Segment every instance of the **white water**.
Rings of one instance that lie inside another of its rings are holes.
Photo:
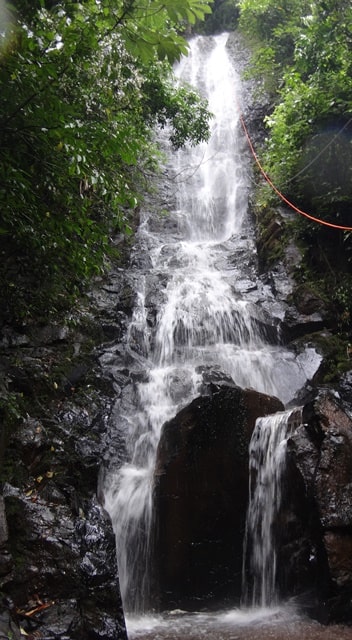
[[[224,612],[188,614],[184,612],[170,612],[162,616],[143,616],[128,619],[127,624],[129,640],[205,640],[259,640],[352,640],[352,628],[339,625],[330,625],[326,627],[297,613],[293,605],[289,604],[284,607],[276,607],[243,611],[236,609]]]
[[[249,611],[236,609],[220,612],[190,614],[179,610],[169,612],[164,615],[137,616],[128,620],[128,638],[153,638],[153,640],[167,638],[215,638],[219,640],[223,638],[229,639],[234,638],[238,640],[239,636],[232,636],[233,630],[242,631],[249,627],[253,629],[257,626],[262,626],[278,619],[288,621],[298,617],[292,606],[285,609],[274,608],[268,609],[258,609]]]
[[[276,554],[278,533],[275,529],[281,504],[283,481],[286,463],[286,448],[288,436],[300,425],[300,412],[297,408],[292,410],[257,419],[249,447],[249,502],[247,514],[244,546],[243,577],[243,600],[245,605],[265,607],[277,604],[277,558]]]
[[[175,211],[169,212],[176,224],[170,233],[167,222],[155,224],[145,211],[138,235],[140,251],[148,250],[151,266],[149,270],[136,271],[136,305],[128,335],[127,354],[139,371],[144,371],[145,380],[137,384],[133,406],[117,401],[116,423],[123,426],[129,460],[118,470],[112,470],[106,482],[105,505],[110,514],[116,534],[120,581],[126,611],[142,611],[150,607],[150,534],[152,518],[152,485],[156,449],[162,425],[199,393],[202,366],[214,367],[230,375],[238,386],[254,388],[288,401],[315,371],[309,350],[297,359],[292,352],[276,344],[268,344],[266,327],[271,322],[260,306],[273,294],[257,278],[254,236],[247,209],[250,164],[240,126],[237,103],[241,92],[239,76],[233,68],[226,48],[227,34],[212,38],[196,37],[191,41],[189,58],[184,59],[177,70],[180,80],[194,83],[208,97],[210,110],[214,113],[210,143],[174,154],[170,149],[169,169],[174,175],[172,186],[176,193]],[[147,291],[158,277],[162,302],[157,313],[155,325],[148,324]],[[271,335],[275,337],[277,322],[272,321]]]

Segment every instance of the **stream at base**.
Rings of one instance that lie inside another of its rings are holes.
[[[222,612],[188,614],[177,611],[157,616],[144,616],[127,619],[128,640],[205,640],[259,640],[352,640],[352,628],[341,625],[333,625],[325,626],[314,620],[307,618],[296,612],[294,607],[289,605],[283,607],[243,610],[236,609]]]

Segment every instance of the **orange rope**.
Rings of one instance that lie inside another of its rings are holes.
[[[264,170],[258,157],[255,151],[250,137],[243,117],[240,112],[240,118],[241,124],[247,139],[250,149],[255,160],[263,176],[268,183],[274,191],[280,198],[284,202],[292,209],[296,211],[296,212],[312,221],[335,229],[347,231],[352,231],[352,227],[334,224],[323,220],[313,216],[303,211],[297,207],[284,196],[273,183],[270,178]]]

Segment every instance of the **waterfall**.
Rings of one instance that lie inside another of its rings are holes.
[[[165,178],[172,203],[169,214],[156,216],[146,207],[141,214],[141,224],[136,237],[136,255],[148,255],[148,266],[132,266],[130,276],[135,290],[136,306],[126,338],[125,361],[120,366],[122,371],[132,367],[133,382],[116,401],[115,423],[126,444],[126,462],[119,468],[111,468],[105,480],[105,505],[111,517],[116,535],[120,582],[126,611],[139,611],[148,609],[151,590],[150,553],[153,516],[152,486],[156,452],[162,425],[199,394],[204,369],[211,368],[222,371],[241,387],[251,387],[288,401],[307,379],[304,361],[278,343],[278,328],[281,309],[274,320],[267,311],[268,300],[279,306],[268,287],[258,277],[254,233],[247,206],[249,188],[250,162],[240,125],[237,105],[241,90],[240,79],[231,62],[227,47],[227,33],[214,37],[196,37],[191,40],[189,57],[183,59],[176,70],[180,82],[192,83],[208,98],[210,111],[214,114],[209,143],[175,153],[169,150]],[[159,303],[153,311],[151,302],[157,295]]]
[[[279,413],[257,419],[249,447],[249,503],[247,512],[243,559],[243,603],[247,606],[257,606],[266,607],[277,603],[278,594],[277,585],[277,549],[280,536],[277,525],[281,504],[286,464],[286,448],[287,438],[300,423],[300,410],[296,408],[289,411]]]

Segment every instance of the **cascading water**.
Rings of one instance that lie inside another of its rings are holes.
[[[132,366],[136,382],[132,400],[117,399],[116,422],[126,441],[126,463],[117,470],[112,469],[105,480],[105,505],[110,514],[116,534],[120,581],[125,609],[129,611],[141,611],[149,606],[150,582],[150,533],[153,514],[152,487],[156,450],[162,425],[199,393],[204,368],[217,368],[229,375],[241,388],[248,386],[288,401],[313,373],[309,368],[309,356],[298,357],[277,343],[277,321],[271,320],[264,309],[268,297],[274,301],[271,291],[258,280],[253,229],[247,210],[247,196],[249,188],[249,161],[239,122],[237,103],[241,91],[239,77],[232,66],[226,46],[228,34],[212,37],[196,37],[190,41],[190,54],[180,64],[176,72],[181,80],[195,84],[208,99],[210,111],[214,114],[211,139],[208,144],[169,155],[168,170],[175,193],[175,206],[168,217],[160,216],[157,221],[145,210],[137,237],[137,252],[148,253],[149,268],[135,268],[136,305],[127,337],[125,366]],[[151,317],[149,295],[158,280],[161,300],[156,316]]]
[[[290,411],[282,412],[257,419],[255,428],[252,435],[249,451],[250,458],[249,471],[249,503],[247,513],[243,560],[243,605],[248,606],[257,606],[266,607],[277,603],[278,596],[277,581],[277,559],[276,552],[279,534],[275,526],[277,522],[281,504],[283,481],[286,464],[286,450],[287,438],[300,424],[300,409],[294,409]]]

